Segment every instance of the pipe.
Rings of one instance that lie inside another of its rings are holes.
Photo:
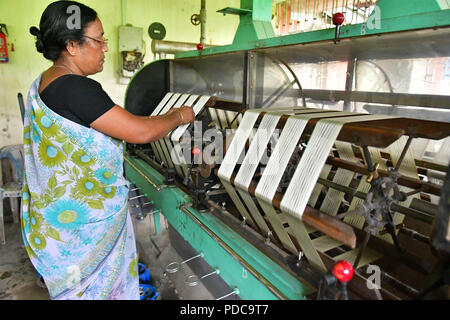
[[[121,4],[122,16],[122,24],[123,26],[126,25],[125,7],[125,0],[121,0]]]
[[[206,36],[205,38],[206,30],[206,0],[201,0],[200,20],[201,32],[200,43],[203,45],[207,44],[206,43]]]
[[[175,54],[179,52],[183,52],[188,51],[197,50],[197,43],[178,42],[159,40],[157,40],[153,39],[151,45],[151,49],[154,54],[158,53]],[[204,48],[212,47],[214,46],[209,45],[205,45]]]
[[[162,54],[175,54],[180,52],[184,52],[188,51],[197,50],[197,43],[178,42],[158,40],[153,39],[151,45],[152,52],[156,55],[157,53]],[[200,20],[201,32],[200,42],[204,48],[214,47],[210,45],[206,45],[206,0],[201,0]],[[124,12],[123,4],[123,0],[122,1],[122,9]]]

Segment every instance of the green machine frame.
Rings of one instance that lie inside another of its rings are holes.
[[[189,206],[193,201],[192,197],[177,187],[164,185],[164,176],[141,159],[125,154],[125,164],[126,176],[150,198],[157,209],[192,247],[199,252],[210,266],[215,268],[225,282],[243,299],[303,299],[315,293],[315,289],[304,279],[283,267],[249,242],[209,211],[200,212]],[[206,48],[200,51],[192,51],[175,54],[176,59],[190,58],[232,52],[323,41],[330,41],[330,46],[335,36],[334,28],[275,37],[271,24],[272,0],[241,0],[241,8],[226,8],[218,12],[225,14],[236,14],[240,16],[240,21],[233,44],[219,47]],[[380,10],[379,22],[380,28],[367,28],[367,23],[341,26],[340,39],[374,35],[411,30],[448,27],[450,23],[450,9],[442,9],[438,0],[419,0],[409,1],[407,6],[403,0],[379,0],[377,4]]]
[[[306,295],[311,294],[315,290],[287,271],[249,243],[208,211],[199,212],[188,205],[193,202],[190,196],[177,187],[168,187],[164,185],[164,176],[151,167],[143,160],[126,156],[125,161],[127,177],[148,196],[167,220],[197,252],[201,253],[208,264],[213,267],[231,288],[243,299],[258,299],[262,300],[285,299],[304,299]]]

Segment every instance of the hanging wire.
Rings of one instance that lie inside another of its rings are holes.
[[[296,31],[295,18],[295,0],[291,0],[290,3],[290,21],[291,29],[290,27],[291,33],[292,33]]]
[[[301,30],[303,25],[302,20],[303,4],[304,0],[298,0],[300,5],[299,8],[299,30]]]
[[[364,2],[364,15],[363,13],[364,20],[366,18],[367,10],[367,0]]]
[[[285,33],[288,33],[289,30],[288,25],[288,5],[287,1],[285,1],[284,6],[284,21]]]
[[[323,14],[324,23],[327,24],[328,16],[327,12],[328,10],[328,0],[324,0],[322,4],[322,8]],[[326,7],[325,5],[326,2]]]
[[[288,4],[286,0],[284,3],[284,20],[285,32],[289,32],[288,19]]]
[[[279,11],[280,3],[277,3],[276,6],[276,18],[277,16],[276,23],[276,30],[279,36],[280,34],[280,13]]]
[[[344,15],[346,16],[347,11],[348,7],[348,0],[346,0],[344,9],[343,10]],[[347,21],[347,16],[346,19]]]
[[[309,16],[309,12],[310,0],[306,0],[305,9],[305,22],[308,21]]]
[[[294,0],[290,0],[289,3],[289,33],[292,33],[294,30],[294,25],[293,20],[294,20],[292,16],[292,7],[293,9],[292,2]]]
[[[354,23],[353,22],[355,10],[355,0],[353,0],[351,9],[352,13],[350,21],[350,24]]]
[[[317,11],[318,7],[317,9],[318,1],[316,0],[314,0],[313,9],[313,20],[316,20],[317,18]]]
[[[300,30],[299,29],[299,11],[298,13],[299,5],[299,0],[295,0],[295,14],[294,27],[294,31]]]
[[[357,7],[357,12],[356,10],[357,16],[356,14],[356,19],[355,23],[358,23],[362,17],[363,20],[364,18],[361,14],[361,0],[358,0]]]

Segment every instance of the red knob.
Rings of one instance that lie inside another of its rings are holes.
[[[333,15],[333,24],[336,25],[340,26],[345,21],[345,17],[343,13],[338,12]]]
[[[198,45],[197,43],[197,50],[201,51],[202,49],[203,51],[203,44],[199,43]]]
[[[345,283],[349,282],[352,278],[354,274],[354,270],[352,264],[344,260],[340,260],[342,261],[339,261],[334,265],[333,272],[334,275],[340,282]]]
[[[195,147],[194,149],[193,147],[192,153],[194,156],[198,156],[201,152],[200,149]]]

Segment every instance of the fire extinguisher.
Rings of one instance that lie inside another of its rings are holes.
[[[0,61],[1,63],[5,63],[9,61],[8,55],[8,51],[7,44],[6,35],[8,34],[7,29],[5,24],[0,24]],[[3,28],[5,30],[6,34],[3,32]]]

